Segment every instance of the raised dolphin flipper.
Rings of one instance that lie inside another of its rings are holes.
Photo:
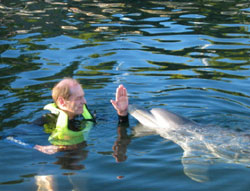
[[[184,151],[182,159],[183,169],[184,167],[184,173],[190,178],[195,181],[200,182],[206,182],[209,180],[208,171],[208,167],[210,163],[209,159],[206,158],[196,153],[192,153],[192,151]]]
[[[133,126],[132,133],[134,137],[141,137],[151,135],[155,135],[157,134],[155,130],[153,130],[150,128],[148,128],[139,123],[140,124],[137,124],[134,128]]]

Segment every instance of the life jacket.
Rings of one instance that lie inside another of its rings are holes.
[[[52,111],[50,112],[58,116],[57,119],[55,127],[48,139],[51,144],[56,145],[72,145],[81,143],[86,140],[89,132],[93,125],[95,120],[89,111],[86,105],[83,106],[83,111],[82,115],[85,120],[86,120],[84,124],[85,126],[82,130],[78,131],[73,131],[68,128],[68,115],[63,111],[58,108],[55,103],[50,103],[45,106],[44,109],[47,110]]]

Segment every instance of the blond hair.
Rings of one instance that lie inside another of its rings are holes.
[[[80,85],[80,83],[76,80],[72,78],[66,77],[68,78],[65,78],[59,82],[53,87],[52,92],[52,97],[54,101],[54,104],[55,102],[57,105],[57,101],[59,97],[61,97],[65,99],[66,100],[68,100],[72,94],[71,89],[71,87],[78,85]]]

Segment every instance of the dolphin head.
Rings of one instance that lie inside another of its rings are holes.
[[[155,119],[158,123],[160,125],[166,127],[180,127],[185,125],[185,126],[189,125],[193,125],[196,123],[186,118],[174,113],[161,108],[153,108],[151,111]]]
[[[149,127],[155,129],[163,127],[166,129],[167,128],[174,128],[189,124],[193,125],[195,124],[194,122],[176,114],[171,112],[164,109],[158,108],[154,108],[149,111],[147,111],[138,107],[134,105],[129,105],[128,110],[129,113],[135,118],[143,125],[147,127]]]

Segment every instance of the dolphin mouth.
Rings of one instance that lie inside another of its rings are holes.
[[[142,125],[152,128],[157,128],[158,126],[158,124],[154,116],[150,111],[145,111],[147,110],[142,109],[135,105],[130,105],[129,104],[128,109],[129,114],[139,121]]]

